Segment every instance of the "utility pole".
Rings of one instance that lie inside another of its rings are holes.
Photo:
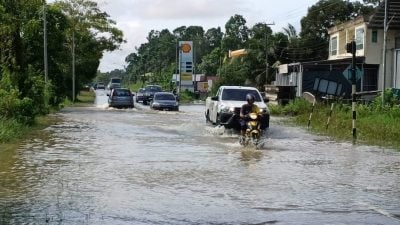
[[[75,30],[73,30],[72,33],[72,101],[75,102]],[[74,27],[73,29],[75,29]]]
[[[385,105],[384,100],[385,85],[386,79],[386,57],[387,39],[387,35],[388,25],[387,20],[388,6],[388,2],[389,1],[385,0],[385,7],[384,22],[383,27],[384,25],[383,32],[384,30],[383,45],[383,51],[382,74],[382,107]]]
[[[266,23],[265,26],[266,24],[265,39],[265,48],[266,56],[265,60],[266,66],[265,64],[266,68],[266,84],[268,80],[268,71],[269,67],[268,60],[268,39],[267,30],[268,26],[272,25],[276,25],[275,24],[274,22],[270,23]]]
[[[47,47],[47,27],[46,10],[46,1],[44,1],[43,6],[43,19],[44,37],[44,64],[45,82],[46,86],[48,83],[48,59],[47,52],[48,54]]]

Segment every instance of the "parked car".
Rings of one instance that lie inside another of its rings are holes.
[[[110,94],[106,94],[110,97],[108,99],[109,107],[122,108],[133,108],[134,106],[133,95],[129,89],[125,88],[115,88],[111,90]]]
[[[150,105],[150,108],[157,110],[180,111],[179,110],[179,104],[176,98],[172,93],[166,92],[158,92],[154,94],[154,97]]]
[[[136,102],[142,101],[143,103],[145,89],[143,88],[139,88],[136,94]]]
[[[160,92],[162,92],[162,88],[158,85],[146,85],[145,88],[143,100],[143,104],[146,105],[147,105],[147,103],[151,102],[153,98],[155,93]]]

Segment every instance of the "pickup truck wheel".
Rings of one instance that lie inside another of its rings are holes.
[[[206,118],[206,123],[210,123],[211,121],[209,115],[209,111],[207,111],[205,116]]]
[[[220,125],[221,121],[220,119],[220,115],[218,114],[217,113],[216,121],[216,125]]]

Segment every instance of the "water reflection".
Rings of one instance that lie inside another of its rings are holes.
[[[245,162],[256,162],[261,160],[263,156],[263,152],[261,150],[257,150],[252,148],[245,148],[241,150],[241,155],[240,159]]]

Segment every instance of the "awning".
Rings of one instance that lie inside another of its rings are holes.
[[[398,0],[387,0],[388,6],[387,22],[389,23],[389,30],[400,30],[400,1]],[[376,11],[369,19],[368,27],[370,28],[383,29],[385,13],[385,1],[384,1],[377,7]]]

